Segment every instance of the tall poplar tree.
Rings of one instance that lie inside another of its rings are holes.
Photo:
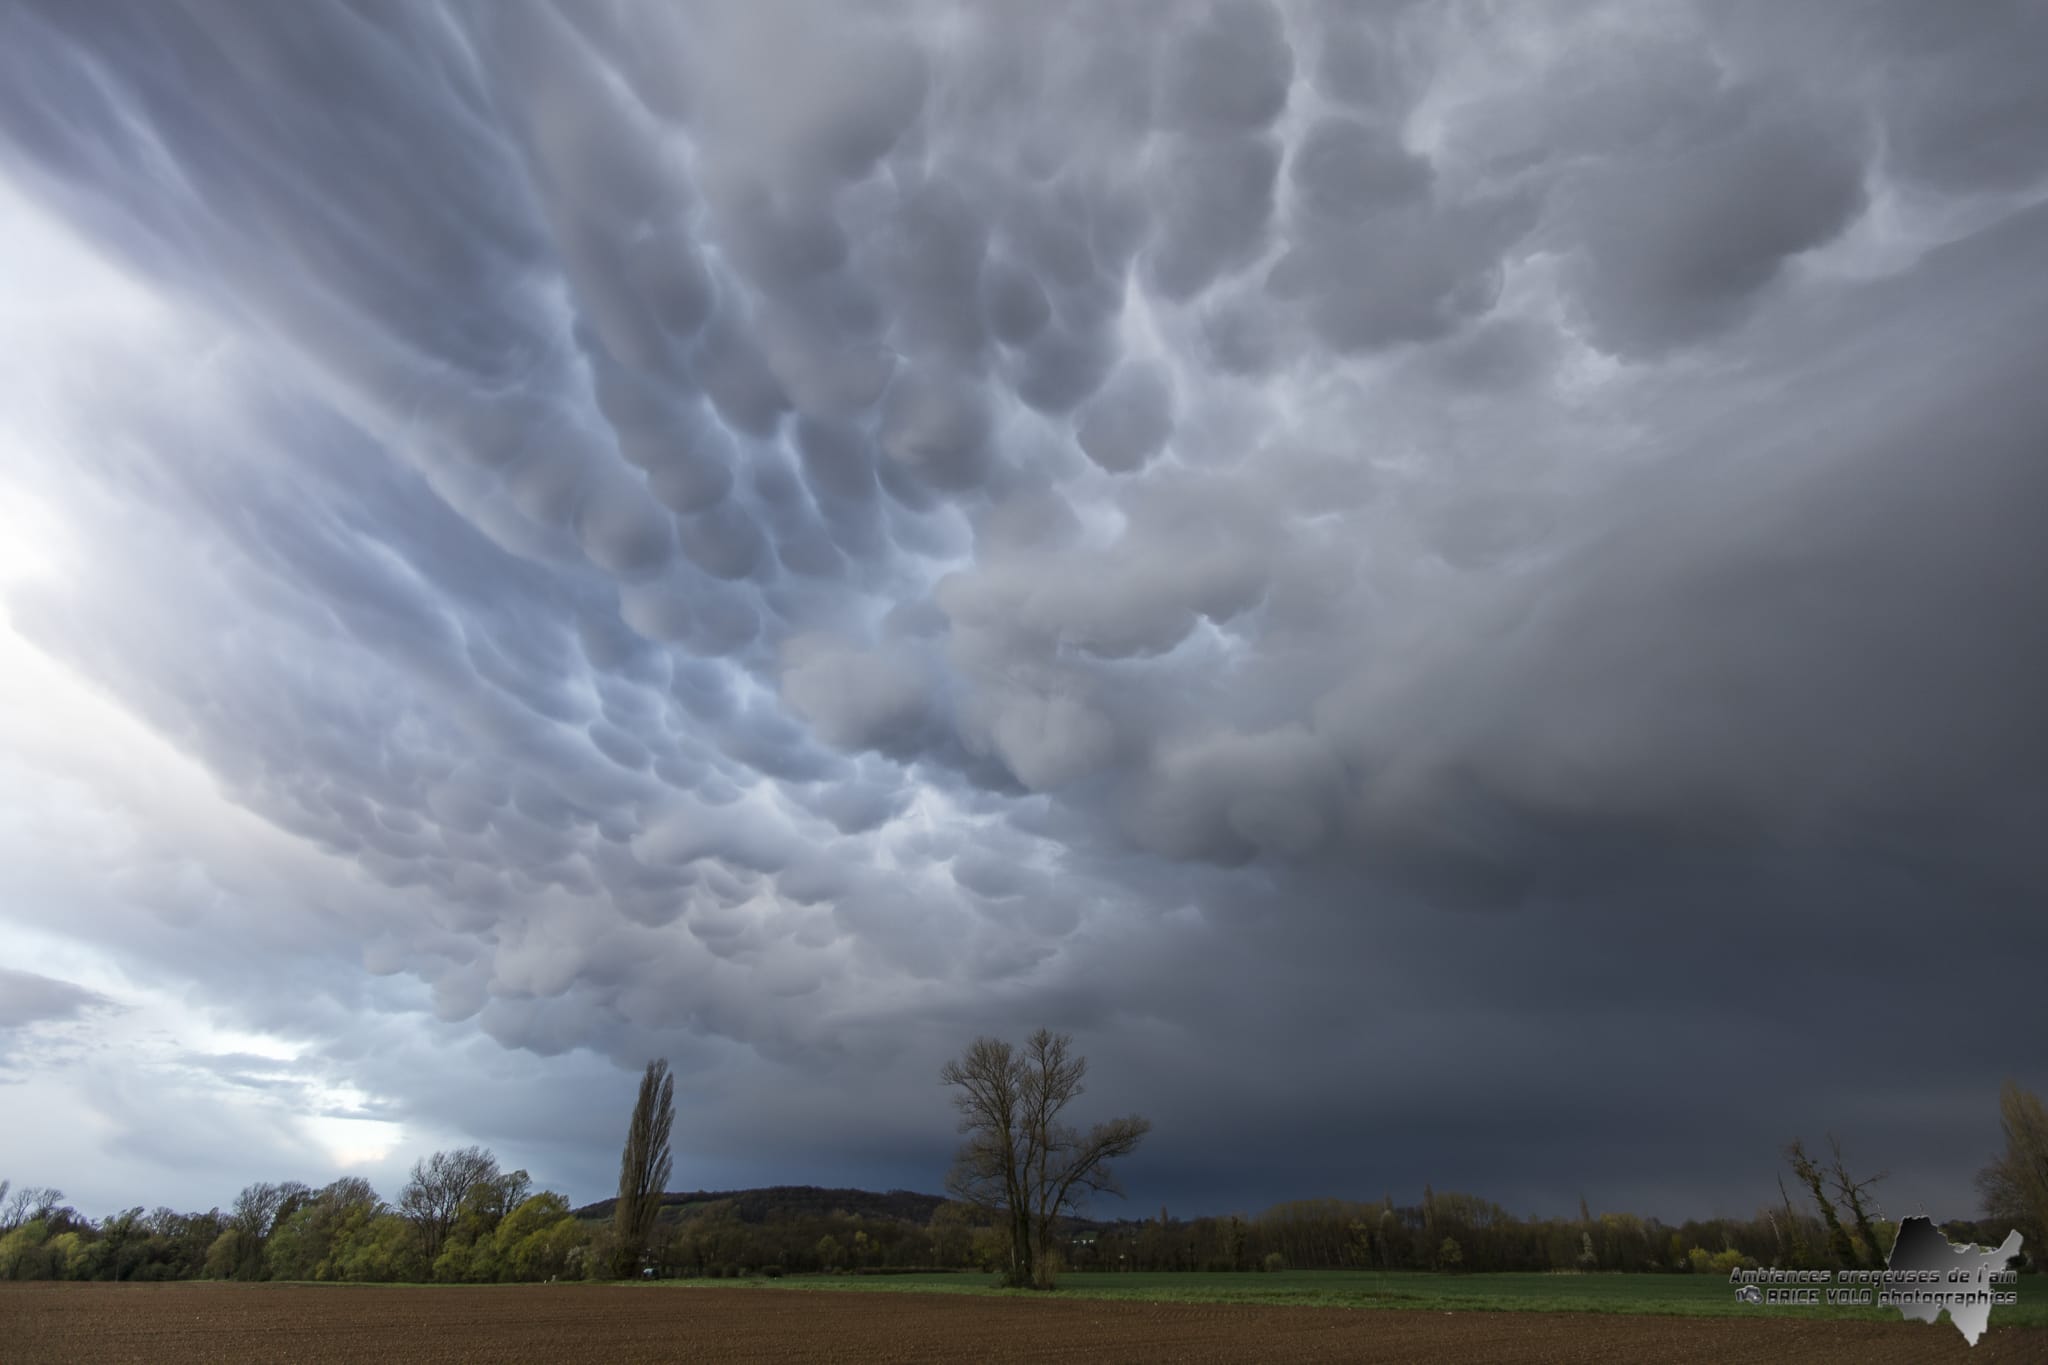
[[[647,1063],[622,1154],[619,1191],[615,1209],[616,1273],[631,1275],[643,1256],[656,1222],[661,1200],[672,1169],[671,1135],[674,1119],[674,1080],[665,1058]]]

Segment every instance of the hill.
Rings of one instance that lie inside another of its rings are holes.
[[[867,1190],[805,1186],[782,1186],[733,1191],[664,1192],[659,1216],[665,1221],[682,1221],[721,1205],[740,1223],[754,1225],[831,1217],[835,1214],[861,1218],[903,1222],[923,1227],[945,1199],[941,1196],[901,1190],[878,1193]],[[607,1198],[574,1210],[574,1216],[583,1221],[610,1221],[617,1198]]]

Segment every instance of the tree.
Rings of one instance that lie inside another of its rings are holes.
[[[1808,1268],[1809,1252],[1803,1221],[1795,1212],[1791,1199],[1780,1174],[1778,1179],[1784,1222],[1783,1232],[1779,1238],[1781,1251],[1784,1243],[1789,1241],[1793,1266]]]
[[[15,1190],[0,1208],[0,1233],[11,1232],[35,1221],[48,1221],[59,1207],[64,1197],[62,1191],[54,1187],[28,1186]],[[0,1182],[0,1196],[5,1196],[8,1186]]]
[[[1858,1263],[1852,1242],[1825,1190],[1825,1176],[1820,1167],[1806,1153],[1802,1140],[1795,1139],[1786,1149],[1786,1155],[1800,1181],[1807,1187],[1827,1230],[1828,1250],[1838,1265],[1854,1266]]]
[[[426,1264],[432,1266],[470,1191],[483,1182],[497,1180],[499,1173],[495,1157],[479,1145],[451,1151],[440,1151],[415,1163],[409,1181],[401,1193],[398,1208],[417,1235]]]
[[[1882,1172],[1863,1181],[1854,1181],[1847,1170],[1839,1140],[1830,1134],[1829,1140],[1832,1157],[1829,1174],[1837,1192],[1849,1209],[1868,1264],[1873,1267],[1885,1265],[1891,1249],[1889,1240],[1880,1245],[1881,1235],[1873,1224],[1866,1204],[1865,1193],[1869,1187],[1887,1178],[1889,1172]]]
[[[659,1212],[660,1201],[672,1169],[671,1135],[674,1119],[674,1079],[664,1058],[646,1064],[622,1153],[619,1192],[614,1213],[616,1273],[631,1274],[645,1251]]]
[[[1071,1039],[1040,1028],[1020,1052],[1002,1040],[980,1037],[941,1071],[942,1083],[958,1090],[954,1100],[966,1139],[947,1178],[948,1192],[997,1219],[1008,1230],[1010,1247],[1009,1284],[1051,1288],[1055,1272],[1054,1224],[1063,1213],[1075,1212],[1088,1191],[1121,1194],[1109,1163],[1132,1152],[1150,1129],[1149,1121],[1134,1115],[1099,1124],[1085,1134],[1058,1121],[1065,1108],[1084,1091],[1085,1059],[1070,1053]]]
[[[274,1223],[264,1254],[272,1278],[298,1280],[333,1279],[341,1277],[338,1253],[345,1253],[348,1241],[386,1210],[371,1184],[360,1176],[349,1176],[338,1179],[304,1201],[297,1209],[281,1213]]]
[[[580,1244],[581,1228],[569,1210],[567,1198],[551,1191],[531,1196],[515,1207],[499,1224],[494,1235],[500,1277],[533,1280],[551,1279],[565,1270],[570,1252]]]
[[[2036,1263],[2041,1265],[2043,1252],[2048,1249],[2048,1111],[2040,1097],[2023,1089],[2010,1079],[2001,1088],[2000,1104],[2002,1125],[2007,1150],[1979,1173],[1976,1182],[1984,1200],[1984,1211],[1993,1219],[2021,1230],[2028,1246],[2035,1248]]]

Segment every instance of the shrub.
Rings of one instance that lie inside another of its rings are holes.
[[[1284,1271],[1286,1267],[1285,1257],[1278,1251],[1268,1252],[1263,1261],[1263,1268],[1266,1272],[1273,1273]]]

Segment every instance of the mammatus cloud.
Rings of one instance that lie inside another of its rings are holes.
[[[2018,908],[2040,891],[2047,664],[2039,536],[2045,162],[2025,5],[1929,22],[1917,6],[1350,7],[1251,1],[1200,6],[307,6],[23,5],[0,23],[0,175],[146,302],[129,329],[64,324],[57,306],[11,316],[10,349],[40,354],[14,478],[52,508],[74,553],[6,590],[13,628],[202,771],[226,803],[283,842],[261,860],[220,839],[188,882],[152,891],[200,940],[108,919],[103,950],[278,1034],[317,1040],[323,1065],[427,1129],[554,1145],[566,1177],[603,1184],[601,1140],[448,1081],[451,1063],[596,1088],[577,1058],[669,1055],[698,1098],[680,1130],[701,1162],[813,1169],[822,1112],[900,1183],[930,1183],[946,1142],[934,1067],[976,1029],[1065,1026],[1158,1117],[1159,1189],[1202,1200],[1341,1191],[1435,1180],[1529,1201],[1563,1199],[1608,1169],[1614,1197],[1747,1198],[1785,1132],[1865,1126],[1928,1191],[1963,1199],[1992,1082],[2018,1061],[1890,1035],[1819,1087],[1777,1043],[1913,972],[2016,1028],[2045,943]],[[1625,1073],[1661,1156],[1620,1147],[1602,1095]],[[1529,1128],[1513,1154],[1484,1149],[1481,1110],[1510,1100]],[[393,1022],[424,1017],[441,1049],[397,1045]],[[135,847],[95,871],[124,905]],[[1274,1152],[1234,1112],[1295,1135]]]

